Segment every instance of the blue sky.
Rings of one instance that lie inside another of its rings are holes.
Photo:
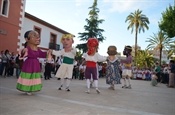
[[[138,45],[142,48],[140,49],[144,49],[146,48],[148,44],[145,40],[154,34],[152,33],[157,33],[158,31],[158,21],[160,21],[162,16],[162,12],[166,10],[166,8],[170,5],[174,5],[174,0],[98,0],[97,6],[100,10],[99,17],[99,19],[104,19],[105,21],[101,24],[98,26],[106,31],[102,35],[106,37],[106,40],[102,43],[100,43],[99,48],[99,53],[102,55],[107,55],[107,50],[108,46],[113,45],[117,47],[118,52],[122,52],[125,45],[129,45],[133,46],[135,43],[135,38],[134,34],[135,33],[131,34],[131,30],[127,30],[128,24],[129,23],[125,23],[126,17],[132,12],[133,12],[138,9],[142,10],[142,13],[146,15],[149,19],[150,23],[148,26],[149,26],[149,30],[145,30],[145,33],[141,32],[138,36]],[[76,36],[74,46],[79,43],[82,43],[82,41],[79,41],[78,34],[80,32],[84,32],[84,25],[86,25],[86,23],[85,19],[90,17],[88,15],[89,11],[88,7],[92,6],[94,0],[26,0],[26,6],[25,11],[45,21],[73,34]]]

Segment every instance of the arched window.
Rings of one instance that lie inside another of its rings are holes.
[[[8,16],[9,10],[9,6],[10,4],[9,0],[2,0],[1,9],[1,15],[6,16]]]

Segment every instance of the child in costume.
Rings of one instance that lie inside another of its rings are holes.
[[[106,60],[108,58],[103,56],[102,56],[97,52],[98,46],[99,44],[97,39],[95,38],[89,38],[87,42],[87,46],[88,50],[86,54],[85,52],[83,55],[84,60],[85,58],[86,63],[85,76],[88,90],[85,92],[89,94],[90,92],[90,82],[91,76],[92,76],[96,90],[97,93],[100,93],[100,90],[98,88],[98,78],[97,74],[98,76],[97,71],[98,73],[97,68],[97,62],[101,62]]]
[[[20,55],[19,59],[23,59],[26,58],[23,63],[20,75],[17,81],[17,85],[16,88],[21,91],[26,92],[27,92],[28,95],[31,95],[33,91],[34,92],[40,91],[42,89],[41,76],[41,71],[40,64],[38,58],[46,58],[47,53],[42,51],[37,47],[40,43],[40,39],[41,40],[38,33],[36,31],[30,30],[31,31],[27,31],[24,36],[27,43],[26,49],[25,47],[22,51],[21,51],[19,55]]]
[[[151,85],[154,86],[156,86],[158,84],[157,80],[158,78],[154,72],[152,75],[151,81]]]
[[[117,52],[117,48],[114,46],[110,46],[109,45],[108,50],[107,52],[109,56],[108,57],[107,61],[106,74],[106,84],[108,84],[111,86],[107,89],[110,89],[115,90],[114,84],[120,84],[120,77],[121,79],[120,72],[120,67],[119,69],[120,64],[118,58],[116,56]]]
[[[63,49],[58,51],[53,50],[52,53],[54,55],[59,56],[63,56],[63,61],[58,70],[55,76],[56,77],[61,79],[61,84],[59,88],[57,89],[60,90],[61,90],[63,86],[65,78],[66,80],[66,90],[69,91],[70,91],[69,86],[72,79],[73,70],[74,64],[74,59],[76,55],[76,49],[72,48],[72,45],[74,42],[73,38],[74,36],[70,34],[64,34],[61,39],[61,43],[63,44]]]
[[[123,84],[122,88],[127,88],[131,89],[131,86],[130,79],[132,76],[132,57],[131,53],[132,51],[132,47],[130,46],[125,46],[123,53],[123,55],[126,55],[126,59],[124,59],[122,60],[121,58],[120,62],[121,62],[123,66],[122,73],[122,77],[124,81],[124,86]],[[127,82],[129,83],[126,83]]]

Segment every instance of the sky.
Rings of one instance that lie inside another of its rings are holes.
[[[128,24],[129,23],[125,22],[127,16],[131,13],[136,11],[137,9],[142,10],[142,14],[149,18],[150,24],[148,24],[150,30],[145,30],[144,34],[142,31],[138,34],[138,40],[137,42],[143,51],[149,43],[145,41],[155,34],[157,34],[159,30],[158,23],[162,18],[162,14],[166,9],[170,5],[175,5],[175,0],[97,0],[97,7],[100,11],[98,15],[99,15],[99,19],[104,19],[105,21],[101,24],[99,24],[99,28],[104,29],[105,32],[102,33],[106,40],[99,44],[99,54],[103,55],[107,55],[107,50],[108,46],[113,45],[117,47],[117,52],[122,52],[125,45],[133,46],[135,43],[135,32],[131,33],[131,29],[127,31]],[[85,32],[84,25],[87,24],[85,20],[86,18],[90,18],[88,14],[90,10],[89,8],[93,5],[94,0],[26,0],[25,12],[29,13],[57,27],[75,35],[74,42],[74,46],[80,43],[84,43],[86,41],[80,41],[79,34]]]

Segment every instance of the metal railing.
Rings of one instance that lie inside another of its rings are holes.
[[[53,43],[49,43],[49,49],[58,50],[60,50],[60,45],[58,44]]]

